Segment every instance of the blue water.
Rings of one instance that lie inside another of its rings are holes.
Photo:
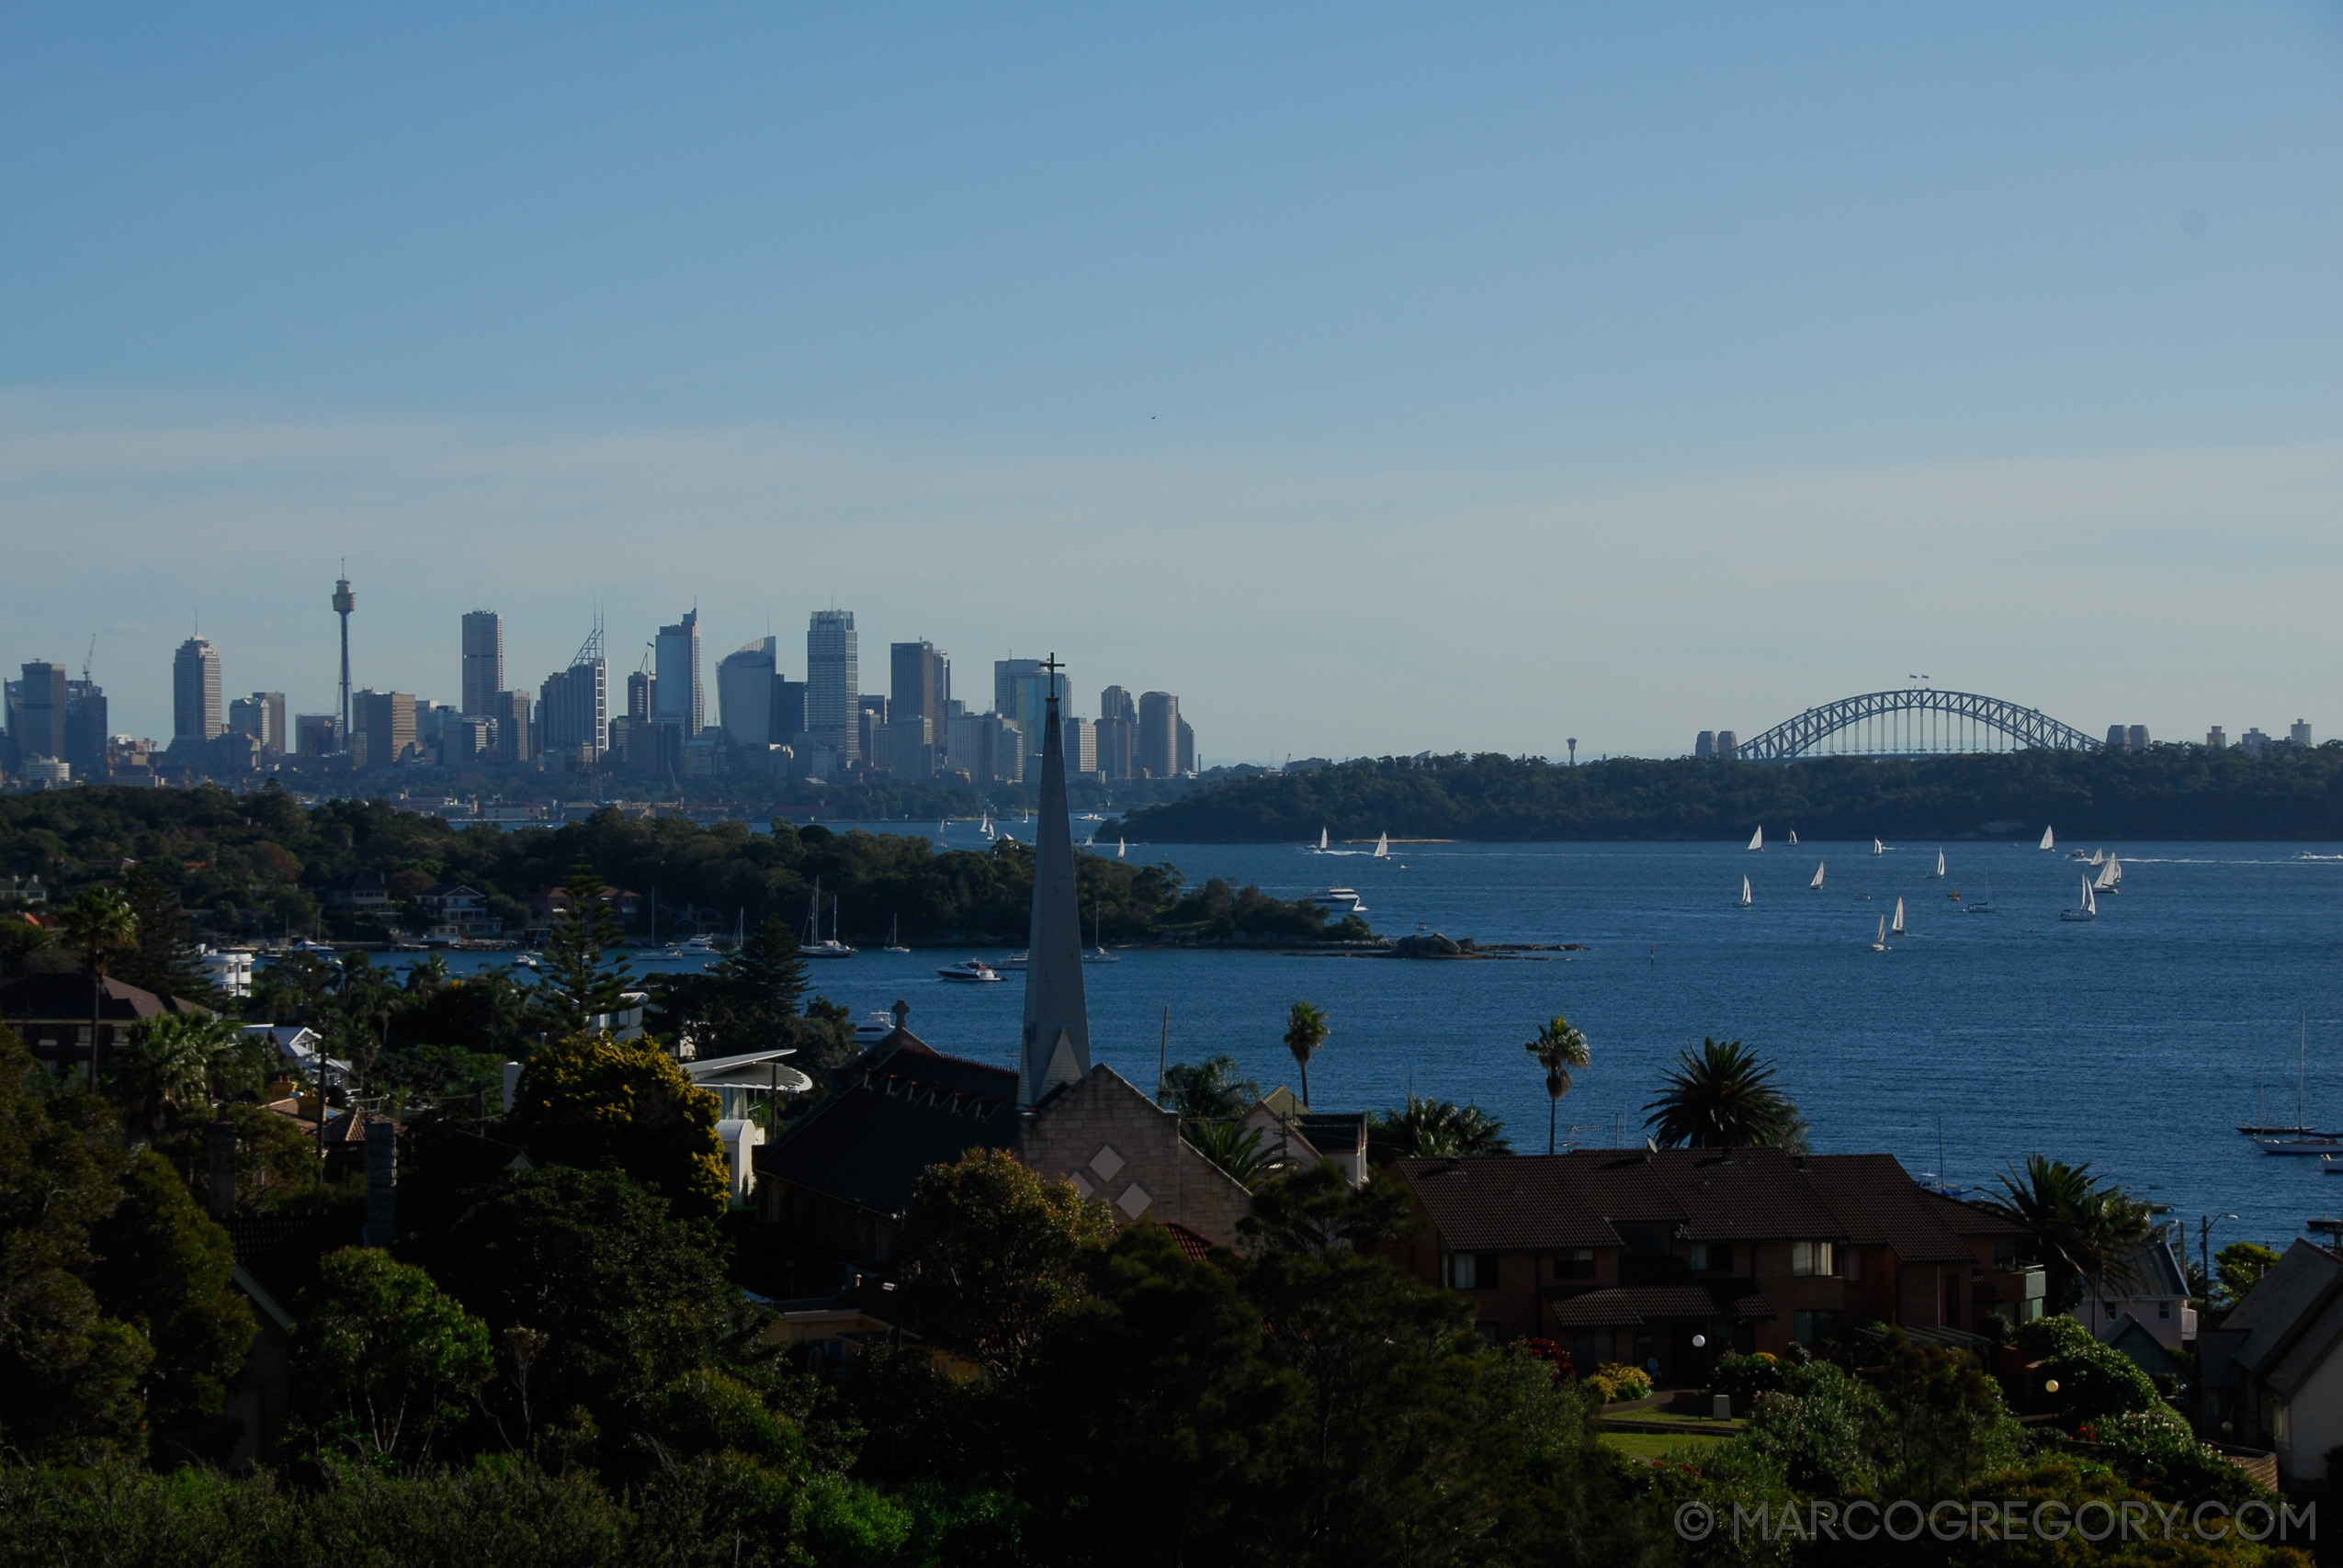
[[[1476,1102],[1506,1121],[1521,1150],[1544,1150],[1547,1108],[1541,1072],[1521,1048],[1546,1017],[1564,1012],[1590,1037],[1594,1061],[1562,1104],[1561,1122],[1582,1145],[1641,1142],[1642,1109],[1670,1057],[1704,1034],[1744,1040],[1774,1063],[1824,1152],[1890,1151],[1911,1170],[1976,1187],[2034,1150],[2082,1162],[2188,1221],[2229,1213],[2213,1239],[2286,1242],[2309,1216],[2343,1212],[2343,1178],[2323,1177],[2319,1160],[2264,1156],[2234,1132],[2240,1122],[2293,1120],[2298,1033],[2308,1010],[2308,1117],[2319,1126],[2343,1126],[2343,846],[2157,844],[2123,853],[2124,887],[2089,925],[2059,921],[2077,900],[2081,868],[2030,845],[1948,844],[1949,878],[1933,878],[1937,844],[1896,845],[1874,857],[1867,841],[1747,851],[1724,844],[1401,845],[1388,862],[1262,846],[1131,846],[1131,859],[1173,861],[1193,883],[1217,874],[1287,897],[1338,884],[1358,889],[1377,931],[1399,936],[1421,927],[1488,942],[1584,942],[1587,950],[1522,962],[1422,963],[1223,952],[1123,951],[1120,963],[1086,967],[1095,1055],[1142,1086],[1154,1082],[1165,1007],[1172,1061],[1226,1052],[1266,1086],[1298,1077],[1280,1041],[1287,1004],[1307,998],[1327,1010],[1332,1034],[1311,1067],[1312,1099],[1324,1108],[1385,1107],[1415,1092]],[[1022,976],[990,987],[945,985],[933,971],[960,953],[941,951],[814,964],[817,988],[860,1013],[906,999],[915,1032],[953,1054],[1011,1062],[1022,1012]],[[1910,935],[1876,953],[1870,944],[1901,895]],[[1973,916],[1946,897],[1953,889],[2002,911]],[[1824,892],[1807,888],[1817,861],[1828,863]],[[1735,906],[1746,874],[1756,902]]]

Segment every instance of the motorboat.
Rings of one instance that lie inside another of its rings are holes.
[[[856,1046],[866,1047],[878,1043],[889,1036],[897,1026],[893,1012],[884,1010],[871,1011],[854,1030],[854,1040]]]
[[[1330,887],[1307,896],[1300,901],[1318,904],[1339,915],[1362,915],[1368,912],[1357,891],[1344,887]]]
[[[1010,954],[1002,962],[1001,968],[1016,971],[1025,970],[1029,965],[1029,953],[1024,950]]]
[[[977,983],[1001,983],[1003,977],[991,967],[980,960],[970,958],[951,964],[939,967],[936,972],[940,978],[948,982]]]

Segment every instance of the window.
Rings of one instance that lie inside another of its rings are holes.
[[[1447,1261],[1450,1288],[1459,1291],[1489,1291],[1497,1288],[1499,1278],[1499,1255],[1494,1253],[1459,1253],[1449,1255]]]
[[[1793,1334],[1796,1344],[1808,1347],[1835,1340],[1840,1333],[1841,1314],[1828,1311],[1799,1311],[1794,1313]]]
[[[1792,1274],[1798,1277],[1828,1276],[1835,1273],[1834,1245],[1828,1241],[1798,1241],[1792,1244]]]
[[[1556,1254],[1554,1260],[1555,1278],[1558,1280],[1590,1280],[1596,1278],[1596,1262],[1593,1248],[1565,1250]]]
[[[1731,1271],[1733,1249],[1730,1243],[1694,1242],[1691,1246],[1691,1268],[1695,1271],[1727,1273]]]
[[[1864,1278],[1863,1255],[1860,1249],[1850,1249],[1838,1255],[1840,1277],[1850,1280],[1860,1280]]]
[[[2171,1303],[2168,1301],[2163,1301],[2158,1303],[2158,1315],[2160,1319],[2168,1320],[2171,1315]]]

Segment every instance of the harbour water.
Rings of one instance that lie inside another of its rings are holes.
[[[1541,1074],[1521,1047],[1546,1017],[1565,1012],[1592,1041],[1593,1063],[1561,1106],[1565,1137],[1585,1145],[1641,1144],[1642,1111],[1670,1057],[1703,1035],[1743,1040],[1776,1064],[1820,1151],[1884,1150],[1956,1186],[1981,1187],[2032,1151],[2084,1162],[2188,1222],[2220,1213],[2213,1244],[2250,1237],[2282,1247],[2310,1215],[2343,1212],[2343,1177],[2323,1177],[2318,1159],[2265,1156],[2235,1132],[2238,1122],[2294,1120],[2298,1041],[2307,1017],[2306,1113],[2316,1126],[2343,1126],[2343,845],[2145,844],[2122,851],[2123,886],[2088,924],[2058,919],[2077,903],[2082,867],[2027,844],[1893,844],[1875,856],[1869,841],[1744,850],[1737,844],[1394,844],[1390,861],[1275,846],[1130,846],[1132,859],[1172,861],[1193,884],[1217,875],[1286,897],[1335,885],[1357,888],[1377,931],[1400,936],[1421,928],[1490,942],[1585,944],[1521,961],[1432,962],[1135,949],[1086,969],[1096,1055],[1143,1087],[1155,1081],[1167,1008],[1172,1061],[1226,1052],[1266,1086],[1297,1077],[1280,1040],[1287,1004],[1307,998],[1327,1010],[1332,1033],[1310,1071],[1320,1106],[1380,1108],[1416,1093],[1476,1102],[1506,1121],[1519,1150],[1544,1150],[1547,1108]],[[817,989],[861,1014],[905,999],[915,1032],[953,1054],[1011,1061],[1021,1017],[1022,976],[994,987],[944,984],[934,968],[963,954],[947,949],[812,964]],[[1874,953],[1873,935],[1903,897],[1909,933]],[[1999,913],[1964,912],[1987,897]],[[1737,907],[1744,874],[1754,902]]]

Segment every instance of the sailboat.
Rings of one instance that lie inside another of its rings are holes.
[[[1098,906],[1094,904],[1094,927],[1093,948],[1082,954],[1082,961],[1087,964],[1105,964],[1120,962],[1119,956],[1111,953],[1103,944],[1103,914]]]
[[[2270,1155],[2323,1156],[2343,1153],[2343,1139],[2334,1134],[2314,1132],[2307,1123],[2305,1099],[2306,1069],[2307,1009],[2303,1009],[2302,1032],[2298,1041],[2298,1105],[2296,1127],[2289,1129],[2256,1128],[2255,1132],[2277,1134],[2257,1138],[2264,1152]]]
[[[1788,838],[1788,843],[1792,846],[1796,846],[1799,840],[1796,833],[1794,829],[1790,831]]]
[[[1380,834],[1373,854],[1373,858],[1387,860],[1389,856],[1389,841],[1387,831]]]
[[[2095,867],[2102,864],[2107,858],[2104,850],[2095,850],[2088,863]]]
[[[2093,884],[2095,892],[2115,894],[2121,892],[2122,871],[2120,857],[2110,855]]]
[[[1943,852],[1940,850],[1937,859],[1936,869],[1934,874],[1937,878],[1941,879],[1946,877],[1946,863]]]
[[[1330,843],[1328,829],[1322,826],[1319,839],[1315,846],[1305,846],[1305,852],[1312,852],[1322,854],[1329,852]]]
[[[1742,881],[1742,887],[1738,904],[1742,908],[1750,908],[1753,902],[1751,884],[1746,874]]]
[[[2054,837],[2051,827],[2046,826],[2038,846],[2042,852],[2050,852],[2054,850]]]
[[[1900,939],[1907,934],[1905,902],[1900,896],[1896,901],[1892,922],[1889,932]]]
[[[1123,839],[1118,837],[1118,842],[1116,855],[1118,860],[1126,858],[1126,841]]]
[[[1872,947],[1873,952],[1885,952],[1889,951],[1886,942],[1887,930],[1885,917],[1881,917],[1877,934]]]
[[[1818,862],[1817,870],[1809,885],[1812,890],[1820,890],[1824,887],[1825,876],[1825,863]]]
[[[1873,854],[1877,857],[1885,854],[1884,843],[1879,839],[1874,838]]]
[[[1748,850],[1751,852],[1762,852],[1764,847],[1762,828],[1760,824],[1754,832],[1747,846]]]
[[[900,942],[899,931],[900,917],[890,917],[890,927],[888,941],[883,951],[894,953],[908,953],[911,950]]]
[[[837,899],[832,900],[832,935],[827,940],[819,939],[820,881],[817,877],[809,915],[808,929],[811,940],[800,944],[802,955],[808,958],[849,958],[856,955],[857,950],[843,942],[838,936],[840,916]]]
[[[2082,877],[2080,901],[2077,908],[2060,911],[2060,919],[2067,921],[2088,921],[2096,919],[2096,903],[2090,877]]]

